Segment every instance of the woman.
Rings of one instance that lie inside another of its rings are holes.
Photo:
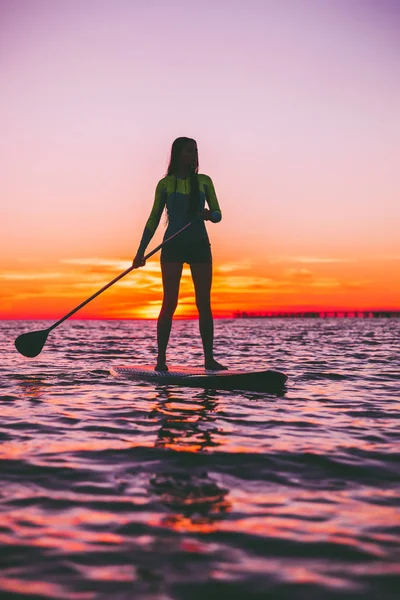
[[[204,219],[216,223],[222,219],[212,180],[206,175],[198,173],[198,156],[196,140],[185,137],[179,137],[172,144],[170,160],[166,176],[160,180],[156,188],[154,204],[143,234],[133,265],[136,269],[145,264],[144,257],[145,251],[157,228],[164,208],[167,212],[168,224],[164,239],[168,238],[191,221],[195,220],[191,226],[162,248],[161,257],[161,266],[164,298],[157,325],[158,356],[155,371],[168,371],[166,360],[166,352],[172,324],[172,320],[178,301],[179,288],[183,265],[186,261],[190,266],[195,289],[196,303],[199,313],[199,323],[204,352],[206,369],[222,370],[227,369],[213,358],[213,321],[210,302],[212,275],[212,258],[210,245]],[[206,200],[210,209],[204,208]]]

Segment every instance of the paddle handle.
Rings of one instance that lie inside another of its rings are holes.
[[[59,325],[99,295],[118,281],[124,277],[134,269],[133,265],[132,265],[95,293],[76,307],[63,317],[51,326],[48,330],[49,332]],[[194,219],[179,230],[160,244],[149,253],[143,257],[143,260],[147,260],[168,243],[175,238],[185,230],[189,228],[193,224],[196,219]]]

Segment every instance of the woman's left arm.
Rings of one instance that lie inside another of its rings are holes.
[[[205,210],[204,213],[206,213],[204,216],[205,220],[209,220],[215,223],[220,222],[222,218],[222,214],[219,205],[212,180],[209,176],[206,176],[205,189],[206,187],[206,197],[209,210]]]

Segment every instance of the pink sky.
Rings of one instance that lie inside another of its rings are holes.
[[[172,139],[184,134],[198,141],[200,171],[212,176],[223,213],[222,223],[209,229],[216,265],[246,264],[252,275],[275,273],[280,263],[285,270],[305,268],[319,277],[329,276],[320,266],[339,265],[334,277],[368,281],[375,305],[400,305],[400,285],[391,287],[399,272],[400,248],[400,162],[400,7],[397,2],[345,0],[176,1],[92,0],[17,0],[0,2],[0,196],[0,269],[7,275],[38,269],[44,276],[49,269],[62,274],[66,259],[128,260],[134,255],[153,200],[156,183],[164,175]],[[163,232],[161,225],[152,244],[159,243]],[[8,288],[8,303],[14,288]]]

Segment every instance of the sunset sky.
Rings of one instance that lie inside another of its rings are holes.
[[[221,223],[207,225],[214,257],[213,309],[215,316],[231,316],[234,311],[354,308],[400,308],[400,2],[389,0],[0,0],[0,318],[59,318],[130,265],[152,205],[157,182],[165,175],[172,141],[182,135],[197,139],[201,172],[212,177],[223,215]],[[156,318],[163,298],[158,254],[142,269],[133,272],[78,313],[79,318]],[[196,315],[189,268],[185,265],[177,316]],[[160,243],[164,230],[164,218],[147,250]]]

